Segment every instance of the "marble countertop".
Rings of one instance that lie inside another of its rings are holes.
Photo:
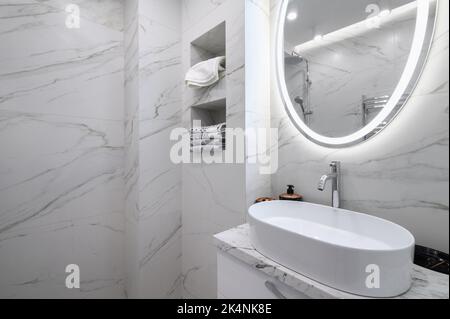
[[[326,286],[282,266],[258,253],[251,245],[249,235],[249,225],[246,224],[219,234],[215,236],[215,243],[218,248],[240,260],[255,269],[275,278],[296,290],[301,292],[314,299],[368,299],[363,297],[343,292]],[[449,299],[449,276],[428,270],[422,267],[414,265],[413,285],[409,292],[395,299]]]

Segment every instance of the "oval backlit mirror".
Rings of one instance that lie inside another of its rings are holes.
[[[276,42],[277,46],[276,61],[278,85],[288,114],[299,130],[309,139],[321,145],[329,147],[341,147],[353,145],[368,140],[386,127],[406,104],[420,76],[432,42],[437,10],[437,0],[388,0],[382,1],[364,0],[283,0],[280,7]]]

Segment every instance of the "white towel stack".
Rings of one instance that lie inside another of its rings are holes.
[[[225,147],[226,123],[216,125],[207,127],[191,128],[191,150],[194,152],[199,152],[210,151],[223,150]]]
[[[186,83],[189,87],[208,87],[214,84],[220,80],[221,75],[225,70],[225,64],[226,58],[223,56],[215,58],[196,64],[192,67],[188,72],[185,79]]]

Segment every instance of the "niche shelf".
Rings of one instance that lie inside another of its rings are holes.
[[[201,121],[201,125],[204,127],[218,125],[226,122],[226,99],[221,99],[223,100],[219,100],[201,105],[195,106],[191,108],[193,122],[190,126],[195,128],[194,121]],[[225,144],[220,148],[221,151],[225,150]],[[216,149],[215,151],[216,153],[219,149]],[[198,152],[198,150],[194,151],[194,152]],[[225,137],[223,134],[223,138]]]
[[[210,126],[225,123],[226,121],[226,99],[218,100],[200,105],[194,106],[192,108],[192,117],[193,121],[200,120],[203,126]]]
[[[205,60],[220,56],[226,56],[226,24],[227,23],[223,22],[212,29],[208,31],[198,38],[191,42],[191,64],[192,66],[196,64]]]
[[[191,42],[191,66],[206,60],[221,56],[226,56],[226,23],[223,22],[205,33],[198,38]],[[206,88],[192,88],[188,90],[190,91],[189,98],[189,105],[193,107],[196,106],[220,104],[219,102],[223,101],[227,96],[226,78],[225,74],[222,74],[221,78],[218,82],[211,86]]]
[[[187,102],[191,110],[191,127],[194,127],[194,121],[201,121],[201,125],[205,127],[226,123],[227,107],[227,89],[226,72],[223,72],[219,81],[210,87],[202,88],[189,88],[187,96],[188,98]],[[222,22],[191,42],[191,66],[206,60],[222,56],[226,56],[226,22]]]

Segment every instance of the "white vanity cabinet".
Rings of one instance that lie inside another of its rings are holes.
[[[259,253],[251,243],[250,234],[250,224],[245,224],[219,234],[215,235],[215,245],[217,250],[218,272],[218,297],[224,299],[348,299],[368,299],[359,295],[347,293],[320,283],[285,267]],[[448,276],[414,265],[412,277],[413,281],[412,288],[406,293],[394,299],[449,299],[449,281]]]
[[[217,256],[218,260],[218,298],[221,299],[310,299],[309,297],[289,287],[278,280],[267,275],[261,271],[255,269],[232,256],[222,251],[218,250]]]

